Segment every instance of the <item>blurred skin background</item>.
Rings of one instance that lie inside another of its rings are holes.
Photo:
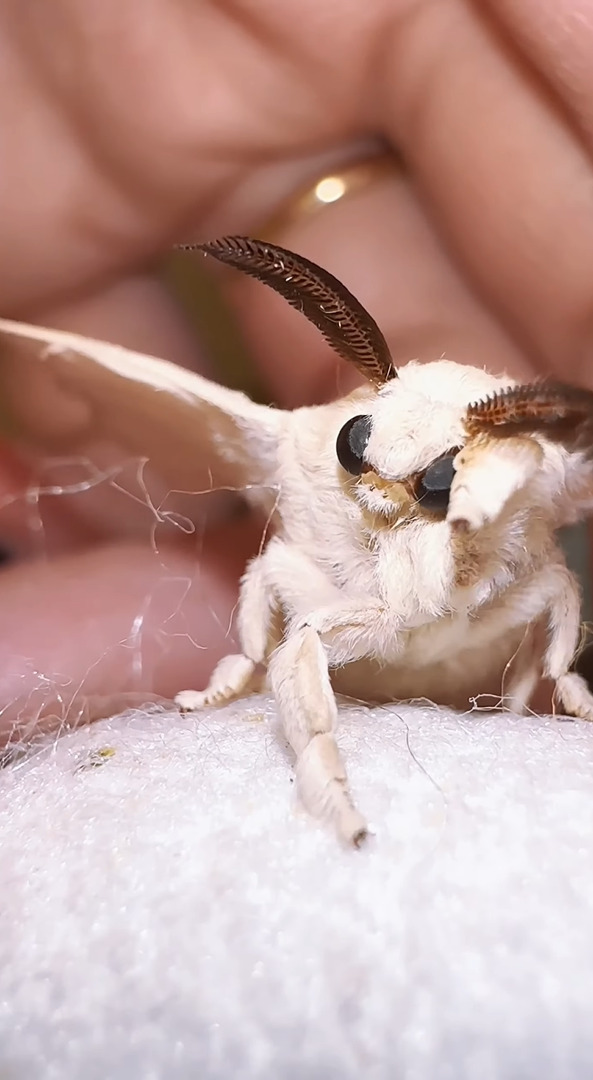
[[[227,0],[209,3],[196,0],[55,0],[52,5],[0,0],[0,314],[71,330],[169,359],[288,408],[329,399],[356,382],[307,323],[267,290],[239,275],[214,275],[214,285],[193,256],[171,256],[173,243],[238,232],[257,235],[303,184],[385,146],[398,155],[393,168],[348,199],[283,228],[273,239],[321,263],[344,281],[381,324],[397,362],[446,356],[525,378],[549,373],[592,387],[593,285],[593,0],[341,0]],[[42,716],[68,722],[111,711],[115,704],[202,686],[218,657],[226,652],[239,574],[261,539],[262,525],[239,511],[232,497],[176,493],[159,476],[159,446],[145,432],[147,465],[98,439],[86,402],[61,398],[36,373],[10,370],[10,409],[0,402],[0,546],[6,557],[0,572],[0,702],[3,730],[31,734]],[[62,461],[28,444],[18,423],[26,413],[27,421],[80,432],[77,460]],[[166,508],[173,517],[159,524],[150,505]],[[208,486],[208,450],[203,448],[204,489]]]

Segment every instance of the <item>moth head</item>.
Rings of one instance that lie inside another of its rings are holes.
[[[467,442],[466,422],[469,402],[508,387],[508,380],[495,377],[479,370],[445,360],[423,364],[410,363],[400,369],[398,380],[386,385],[365,401],[366,411],[351,409],[348,418],[337,420],[335,444],[336,465],[347,492],[367,510],[390,520],[442,521],[446,516],[459,453]]]
[[[390,475],[382,465],[373,465],[367,452],[373,428],[373,414],[357,414],[346,421],[339,430],[336,442],[336,456],[341,469],[355,480],[355,486],[351,485],[354,494],[365,508],[386,517],[409,517],[420,512],[443,519],[447,511],[451,486],[455,473],[454,463],[459,448],[453,448],[431,460],[429,464],[410,475]]]

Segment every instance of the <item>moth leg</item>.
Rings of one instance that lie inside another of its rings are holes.
[[[312,610],[294,623],[291,629],[299,630],[306,626],[314,629],[328,649],[331,667],[337,667],[369,655],[378,642],[382,641],[387,630],[391,648],[395,650],[398,639],[392,621],[385,622],[385,610],[380,603],[366,603],[359,600],[340,600]]]
[[[528,705],[542,676],[541,652],[537,647],[538,643],[535,639],[539,629],[539,623],[528,627],[526,635],[510,665],[510,671],[506,684],[503,688],[503,705],[504,709],[520,715],[526,712]]]
[[[174,699],[182,712],[193,711],[210,706],[218,706],[234,700],[250,691],[253,684],[257,665],[244,654],[229,654],[221,659],[213,671],[207,688],[203,691],[187,690],[179,692]]]
[[[275,587],[270,575],[270,548],[250,562],[241,580],[240,596],[237,622],[240,641],[245,655],[256,665],[263,664],[282,638],[283,625]]]
[[[543,452],[538,443],[528,438],[510,438],[504,441],[488,440],[484,438],[465,446],[455,458],[455,475],[451,488],[447,517],[447,521],[453,526],[473,530],[478,530],[498,517],[512,496],[526,485],[542,464]]]
[[[279,640],[278,612],[274,594],[269,585],[266,572],[266,553],[250,562],[242,579],[239,602],[238,629],[244,652],[226,656],[218,663],[204,691],[185,690],[176,695],[175,702],[183,711],[193,711],[209,706],[219,706],[259,689],[262,680],[257,670],[258,666],[263,663],[271,650]]]
[[[298,618],[298,614],[304,611],[308,612],[315,606],[321,604],[340,604],[343,599],[343,593],[304,552],[277,537],[270,541],[265,554],[267,571],[270,588],[274,590],[284,611],[288,621]]]
[[[367,823],[354,806],[348,787],[346,772],[333,733],[337,723],[337,707],[330,680],[325,652],[318,634],[311,626],[305,626],[291,634],[272,656],[269,668],[270,681],[287,737],[296,755],[296,775],[298,792],[305,807],[313,816],[333,822],[340,837],[348,843],[359,846],[367,835]]]
[[[508,688],[504,694],[504,707],[509,712],[521,716],[527,712],[527,707],[537,689],[541,676],[541,665],[535,657],[510,679]]]
[[[563,567],[562,578],[562,585],[554,597],[548,608],[550,636],[544,659],[544,675],[555,681],[554,697],[567,714],[587,720],[593,720],[593,696],[584,678],[577,673],[569,670],[578,646],[580,635],[580,611],[581,601],[579,587],[573,574]]]
[[[541,666],[535,661],[524,668],[521,674],[509,682],[509,687],[504,696],[504,709],[519,715],[524,714],[541,678]]]

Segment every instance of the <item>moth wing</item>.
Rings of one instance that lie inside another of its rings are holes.
[[[253,486],[252,499],[267,505],[276,480],[279,440],[287,417],[282,411],[255,403],[241,392],[230,390],[170,362],[81,335],[0,319],[0,425],[13,430],[17,438],[53,453],[72,452],[91,437],[112,441],[140,456],[150,456],[161,474],[173,484],[192,491],[192,480],[206,460],[211,467],[213,488],[229,486],[242,490]]]

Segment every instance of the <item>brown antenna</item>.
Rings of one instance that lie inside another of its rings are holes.
[[[470,436],[486,433],[493,436],[503,437],[523,433],[540,433],[573,449],[593,450],[593,392],[565,384],[540,382],[513,387],[496,393],[479,402],[470,405],[466,413],[465,426]]]
[[[202,244],[183,244],[177,246],[183,250],[200,250],[222,262],[242,270],[272,288],[286,299],[290,305],[303,313],[317,328],[329,344],[341,357],[354,364],[365,378],[377,385],[381,385],[397,375],[386,340],[375,321],[358,300],[332,274],[303,257],[276,245],[239,236],[232,236]]]

